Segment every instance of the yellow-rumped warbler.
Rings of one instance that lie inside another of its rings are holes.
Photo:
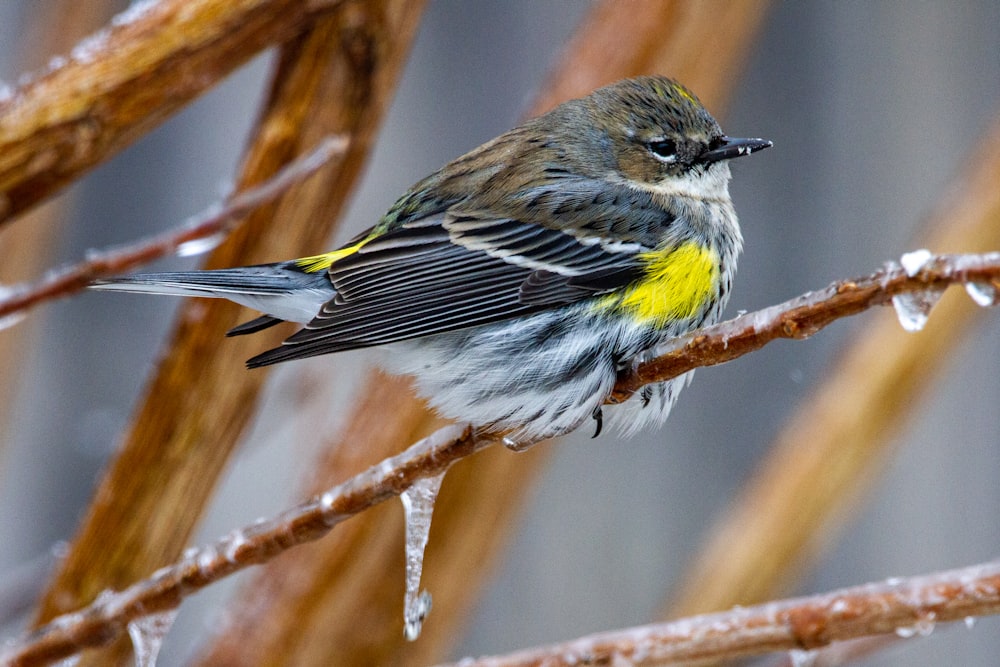
[[[593,416],[601,426],[602,406],[620,371],[649,354],[660,343],[718,319],[728,297],[743,240],[728,190],[729,160],[772,145],[764,139],[730,139],[690,91],[669,78],[650,76],[621,81],[560,106],[467,153],[413,186],[376,225],[333,252],[274,264],[219,270],[137,275],[94,283],[96,288],[226,298],[265,314],[228,332],[230,336],[251,333],[288,319],[306,325],[282,344],[247,361],[250,368],[343,350],[394,344],[386,356],[390,370],[414,376],[420,392],[445,416],[515,431],[515,437],[532,439],[568,432]],[[649,386],[620,406],[612,406],[608,417],[626,432],[665,419],[678,392],[691,379],[689,375]]]

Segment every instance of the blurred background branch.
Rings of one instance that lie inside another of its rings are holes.
[[[335,0],[304,2],[293,0],[170,0],[135,5],[134,11],[118,15],[112,26],[77,43],[67,56],[50,59],[48,70],[13,89],[0,105],[0,224],[34,205],[135,140],[260,51],[292,36],[321,12],[339,3]]]

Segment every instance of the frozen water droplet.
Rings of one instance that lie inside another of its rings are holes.
[[[336,496],[333,493],[327,492],[321,495],[320,500],[320,506],[324,512],[328,512],[332,511],[336,500]]]
[[[629,659],[619,652],[615,651],[610,655],[610,663],[611,667],[634,667],[636,663]]]
[[[964,284],[966,291],[976,304],[982,307],[990,307],[1000,305],[1000,291],[998,291],[997,286],[990,282],[972,282]]]
[[[916,332],[921,330],[925,325],[929,317],[930,312],[939,300],[944,291],[935,289],[897,294],[892,297],[892,302],[901,326],[908,332]]]
[[[133,645],[136,667],[154,667],[160,649],[164,640],[177,615],[177,609],[171,609],[166,611],[134,619],[128,623],[128,631]]]
[[[976,623],[976,617],[972,616],[965,616],[964,621],[965,627],[970,630],[973,629]]]
[[[240,550],[249,543],[246,535],[242,530],[236,529],[231,532],[227,537],[224,549],[224,555],[227,560],[236,563]]]
[[[177,256],[184,257],[196,256],[215,249],[224,239],[227,234],[220,232],[211,235],[190,240],[182,243],[177,246],[175,253]]]
[[[523,450],[524,446],[520,443],[513,439],[505,436],[502,440],[503,445],[508,449],[512,451],[518,452]]]
[[[77,62],[83,64],[91,62],[106,45],[108,34],[107,30],[103,29],[83,39],[72,48],[71,53],[71,58]]]
[[[68,64],[68,60],[64,56],[56,55],[51,58],[48,63],[47,67],[50,72],[58,70],[64,68]]]
[[[0,317],[0,330],[10,328],[22,322],[26,317],[26,313],[23,311],[18,311],[2,317]]]
[[[407,640],[413,641],[419,637],[423,622],[431,608],[431,596],[425,591],[419,591],[424,553],[430,528],[433,507],[445,473],[436,476],[418,480],[399,496],[404,506],[406,538],[405,552],[406,556],[406,591],[404,601],[404,630]]]
[[[24,320],[27,314],[24,310],[18,310],[0,317],[0,330],[12,327]],[[7,286],[0,284],[0,303],[8,298],[14,297],[18,291],[16,288]]]
[[[900,263],[907,275],[912,278],[916,276],[933,256],[929,250],[925,249],[920,249],[904,254],[900,259]]]
[[[11,85],[4,81],[0,81],[0,103],[6,102],[14,97],[15,93],[15,88]]]
[[[792,667],[810,667],[814,665],[817,659],[817,653],[814,651],[799,649],[790,650],[788,654]]]
[[[53,663],[54,667],[74,667],[79,664],[81,657],[78,653]]]
[[[214,546],[208,546],[201,549],[196,557],[196,561],[199,571],[209,576],[212,569],[217,566],[218,560],[218,553]]]
[[[920,616],[914,626],[914,628],[919,635],[923,637],[929,636],[935,628],[936,624],[936,615],[933,611]]]
[[[159,0],[137,0],[130,5],[127,9],[112,17],[111,24],[116,27],[126,25],[135,21],[143,17]]]
[[[898,637],[906,639],[915,636],[917,633],[917,628],[913,626],[901,626],[896,628],[894,632]]]

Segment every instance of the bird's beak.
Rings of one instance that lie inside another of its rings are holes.
[[[758,138],[733,138],[722,136],[720,145],[702,154],[697,160],[705,165],[742,156],[749,155],[754,152],[773,146],[771,141]]]

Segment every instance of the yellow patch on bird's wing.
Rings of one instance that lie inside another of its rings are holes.
[[[370,239],[366,238],[359,242],[349,246],[323,254],[302,258],[295,260],[296,265],[307,273],[316,273],[322,271],[328,270],[333,263],[358,251]]]
[[[713,250],[691,241],[673,248],[651,251],[638,255],[645,266],[643,278],[622,293],[605,297],[598,302],[597,307],[602,310],[609,308],[624,313],[641,322],[662,326],[674,320],[694,317],[716,291],[720,275],[718,254]]]

